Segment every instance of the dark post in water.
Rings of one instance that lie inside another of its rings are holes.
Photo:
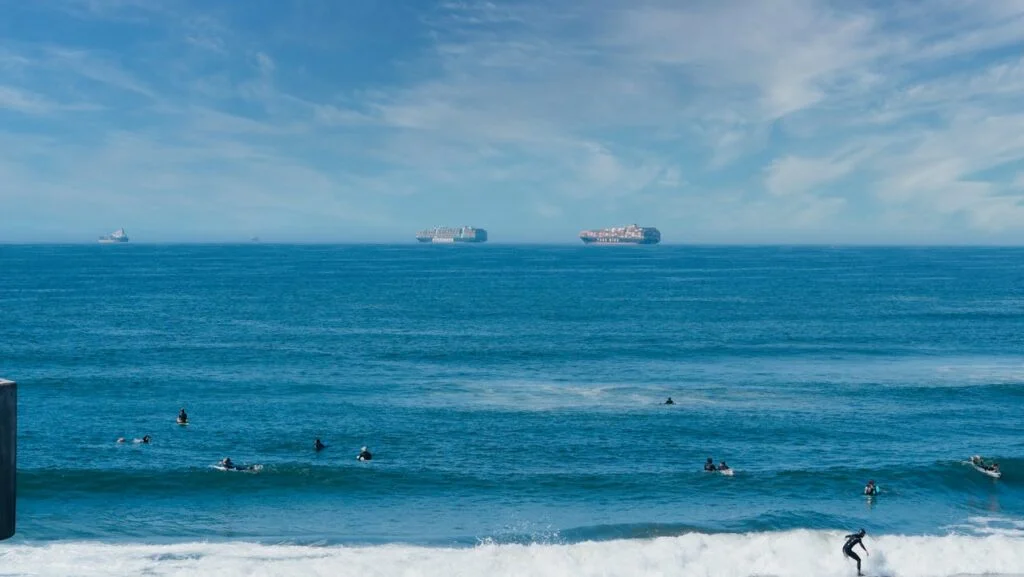
[[[15,531],[16,491],[17,406],[16,383],[0,378],[0,541],[14,536]]]

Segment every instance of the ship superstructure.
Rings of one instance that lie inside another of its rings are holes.
[[[416,236],[418,241],[426,243],[481,243],[487,241],[487,233],[485,229],[466,226],[461,227],[436,227],[418,232]]]
[[[660,242],[662,236],[656,227],[642,227],[635,224],[625,226],[582,231],[579,236],[585,244],[656,244]]]

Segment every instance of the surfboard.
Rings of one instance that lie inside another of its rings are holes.
[[[730,468],[731,469],[722,470],[718,470],[719,473],[725,476],[733,476],[734,474],[734,470]]]
[[[992,471],[979,466],[972,462],[971,461],[970,465],[979,472],[986,475],[997,479],[1001,478],[1001,471]]]
[[[185,421],[187,422],[176,421],[176,424],[180,426],[188,426],[189,424],[189,422]]]
[[[248,465],[236,465],[232,468],[228,468],[219,463],[211,466],[214,468],[221,471],[232,472],[255,473],[260,472],[263,468],[262,464]]]

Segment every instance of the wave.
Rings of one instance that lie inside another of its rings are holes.
[[[852,562],[841,556],[842,532],[797,530],[788,532],[729,534],[691,533],[672,537],[579,543],[570,545],[485,543],[472,547],[419,547],[396,544],[377,546],[328,546],[264,545],[244,542],[186,543],[165,545],[62,542],[51,544],[13,544],[0,551],[0,563],[4,575],[61,576],[71,574],[84,576],[113,574],[165,576],[192,575],[217,575],[224,577],[259,574],[264,576],[321,575],[364,577],[410,575],[447,577],[464,576],[631,576],[696,575],[730,577],[774,576],[783,577],[847,577],[855,572]],[[936,537],[888,535],[870,536],[864,540],[870,552],[863,565],[866,573],[900,577],[941,577],[961,575],[1011,575],[1024,573],[1024,538],[997,535],[974,537],[955,535]]]
[[[315,465],[292,463],[269,463],[256,475],[241,476],[217,470],[211,466],[179,468],[95,469],[32,469],[18,471],[18,487],[21,498],[66,499],[70,495],[172,495],[198,491],[210,494],[231,494],[243,487],[249,492],[290,491],[313,488],[318,492],[368,496],[374,494],[434,494],[438,491],[492,491],[554,494],[649,494],[661,490],[674,494],[684,487],[698,489],[709,495],[786,495],[791,493],[833,495],[839,490],[855,496],[868,478],[878,479],[884,495],[893,496],[917,491],[920,486],[956,493],[993,486],[994,481],[973,471],[964,459],[908,467],[795,469],[768,471],[738,469],[732,483],[724,484],[702,472],[698,461],[689,469],[671,470],[609,470],[585,473],[550,470],[519,471],[481,470],[470,467],[444,469],[395,467],[383,464]],[[1024,484],[1024,459],[994,457],[1005,473],[998,485],[1014,488]]]

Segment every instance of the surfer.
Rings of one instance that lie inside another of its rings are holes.
[[[878,488],[873,480],[869,480],[867,484],[864,489],[864,495],[873,496],[878,494]]]
[[[712,472],[716,471],[716,468],[713,462],[713,461],[712,457],[708,457],[706,462],[704,465],[704,471],[707,472]]]
[[[666,401],[663,403],[666,405],[673,405],[675,404],[672,398],[670,397],[668,397]]]
[[[142,439],[142,443],[145,444],[150,444],[151,439],[149,435],[145,435]]]
[[[359,454],[357,457],[358,460],[363,461],[368,461],[372,459],[372,454],[368,450],[366,446],[362,446]]]
[[[234,469],[235,467],[234,463],[232,461],[229,457],[225,457],[225,458],[221,460],[219,464],[226,469]]]
[[[123,437],[119,437],[116,442],[119,443],[125,443],[125,438]]]
[[[315,451],[319,451],[327,447],[324,445],[318,437],[315,441],[314,446]]]
[[[721,461],[718,467],[718,471],[729,471],[730,467],[728,466],[724,460],[722,461]]]
[[[185,408],[181,408],[178,415],[177,419],[177,423],[184,424],[188,422],[188,417]]]
[[[842,549],[844,556],[848,557],[856,561],[857,565],[858,576],[862,576],[861,569],[861,558],[852,550],[856,545],[860,545],[867,557],[869,554],[862,541],[863,537],[866,535],[866,531],[862,528],[859,532],[845,536],[846,541]]]
[[[975,466],[979,467],[984,470],[995,473],[999,473],[999,463],[994,463],[991,465],[986,465],[983,458],[979,456],[972,456],[971,461]]]

